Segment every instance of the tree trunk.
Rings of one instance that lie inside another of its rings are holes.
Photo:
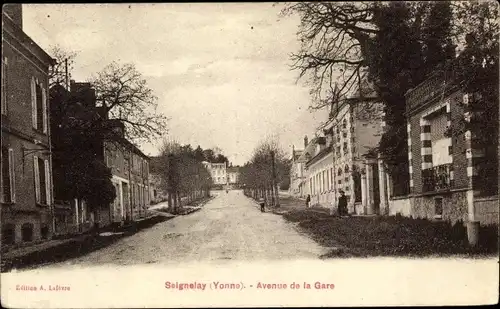
[[[274,186],[272,184],[270,188],[271,201],[271,205],[275,206],[275,201],[274,192],[273,188],[274,190]]]
[[[173,206],[173,213],[176,214],[177,214],[178,205],[177,204],[177,197],[175,191],[173,194],[172,192]]]
[[[172,194],[169,190],[167,199],[168,201],[168,207],[171,212],[173,210],[172,206],[173,208],[172,198]]]

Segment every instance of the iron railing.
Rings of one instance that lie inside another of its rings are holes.
[[[433,168],[424,170],[422,172],[423,188],[423,192],[435,192],[447,190],[451,189],[451,180],[450,176],[452,168],[452,164],[445,164],[441,165],[435,166]]]

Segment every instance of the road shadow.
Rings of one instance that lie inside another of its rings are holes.
[[[103,233],[103,235],[95,234],[84,235],[59,245],[30,253],[25,255],[8,259],[2,258],[1,268],[1,272],[7,272],[16,269],[29,269],[61,262],[75,258],[81,257],[111,245],[121,239],[133,235],[142,230],[173,218],[174,217],[155,216],[153,218],[134,223],[112,233]]]

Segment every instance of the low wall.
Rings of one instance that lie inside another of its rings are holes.
[[[452,224],[459,220],[467,223],[468,216],[468,211],[466,191],[456,191],[440,194],[426,195],[413,197],[414,201],[411,210],[411,215],[416,218],[423,218],[434,219],[436,215],[435,206],[435,198],[442,198],[442,207],[443,211],[441,219],[445,221],[450,221]]]
[[[475,215],[476,219],[482,224],[480,225],[484,225],[499,224],[499,196],[493,196],[495,197],[481,198],[476,197],[474,202],[475,210]]]
[[[395,197],[389,200],[388,205],[389,203],[389,215],[393,216],[399,214],[403,216],[409,217],[411,214],[411,202],[412,202],[410,197],[405,196],[403,197]]]

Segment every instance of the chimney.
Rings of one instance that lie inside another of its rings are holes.
[[[304,138],[304,148],[307,148],[308,143],[308,139],[307,134]]]
[[[17,25],[22,29],[23,24],[22,15],[22,4],[6,4],[4,5],[3,6],[3,13],[7,14],[13,21],[16,25]]]
[[[97,107],[96,106],[96,94],[95,89],[93,89],[90,83],[84,82],[76,82],[72,80],[71,83],[71,92],[75,99],[76,99],[85,106],[89,108]]]

